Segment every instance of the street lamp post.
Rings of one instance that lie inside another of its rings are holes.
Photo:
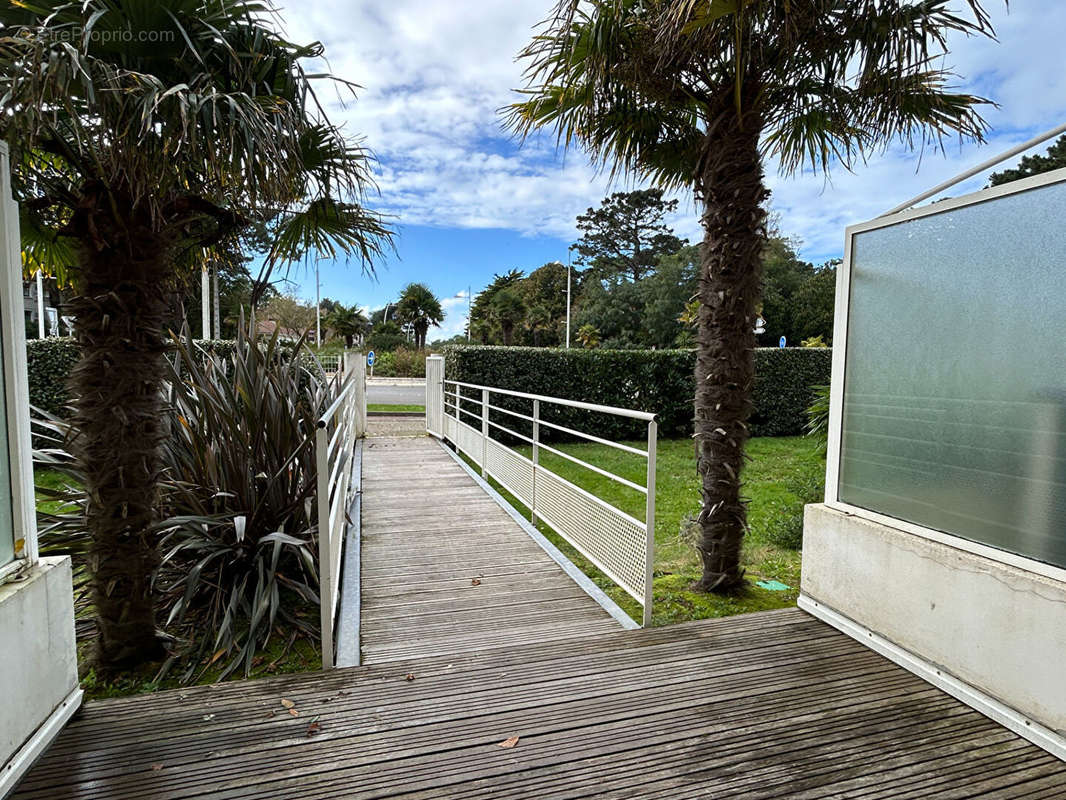
[[[567,276],[567,291],[566,314],[566,348],[570,349],[571,329],[571,261],[573,246],[572,244],[568,249]]]
[[[320,287],[319,266],[316,260],[315,273],[316,271],[316,346],[320,347],[322,343],[321,336],[321,306]]]

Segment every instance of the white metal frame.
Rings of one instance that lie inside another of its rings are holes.
[[[335,625],[340,593],[341,563],[347,516],[359,476],[353,477],[357,440],[366,434],[366,416],[365,361],[359,353],[345,353],[345,366],[338,395],[317,423],[316,444],[318,544],[322,662],[324,669],[333,668],[335,661]]]
[[[10,491],[12,503],[12,519],[15,539],[24,541],[20,556],[7,565],[0,566],[0,580],[38,561],[36,514],[34,494],[24,316],[21,279],[21,248],[18,223],[18,209],[11,192],[9,152],[7,144],[0,141],[0,195],[5,223],[0,233],[3,238],[0,262],[5,265],[2,288],[0,292],[0,330],[2,334],[2,366],[4,378],[11,487],[0,487],[0,491]]]
[[[858,234],[1044,187],[1066,181],[1066,168],[987,189],[919,208],[902,211],[848,227],[846,233],[844,260],[838,272],[835,301],[834,340],[830,398],[830,411],[825,492],[825,504],[831,508],[885,525],[1005,564],[1066,583],[1066,569],[938,530],[916,524],[841,501],[838,494],[844,391],[845,387],[851,277],[854,237]]]
[[[440,355],[427,358],[427,431],[439,439],[450,441],[480,467],[482,478],[491,476],[530,509],[531,522],[544,522],[643,606],[642,625],[647,628],[652,622],[657,434],[656,414],[443,379],[445,365]],[[645,450],[590,434],[542,418],[541,405],[563,406],[642,421],[648,425]],[[646,459],[646,478],[644,486],[574,456],[542,441],[542,427],[627,452]],[[645,496],[645,520],[639,520],[540,464],[540,451],[547,451]],[[532,402],[532,414],[525,414],[493,404],[494,395],[525,399]],[[526,436],[490,418],[490,411],[531,423],[533,436]],[[491,436],[494,429],[531,445],[531,457],[526,457]],[[514,481],[515,474],[528,481],[528,490]],[[635,553],[636,532],[640,532],[640,551]],[[471,412],[464,404],[476,406],[480,413]],[[628,530],[629,536],[618,534]]]

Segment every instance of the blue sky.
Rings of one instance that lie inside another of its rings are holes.
[[[376,152],[378,192],[368,203],[395,218],[397,254],[381,261],[372,280],[356,264],[320,263],[323,296],[380,308],[411,280],[426,282],[445,302],[447,320],[429,338],[446,337],[463,330],[468,286],[476,293],[495,273],[515,268],[529,270],[551,260],[566,260],[567,245],[575,239],[574,218],[610,191],[632,188],[622,181],[613,184],[580,152],[556,153],[553,140],[542,138],[519,148],[502,129],[497,110],[515,97],[511,90],[522,85],[521,68],[513,59],[555,0],[389,0],[289,0],[282,12],[286,30],[294,41],[323,41],[330,71],[363,86],[355,103],[327,97],[330,115]],[[992,128],[984,146],[950,144],[945,152],[914,153],[898,146],[849,172],[781,178],[772,162],[767,164],[773,211],[781,231],[796,238],[803,256],[817,263],[840,254],[846,225],[872,218],[923,190],[1066,119],[1066,72],[1061,65],[1062,34],[1066,32],[1066,4],[1058,0],[1032,0],[1011,4],[1009,15],[999,0],[985,0],[995,22],[1000,42],[955,38],[947,64],[962,76],[959,86],[999,103],[984,113]],[[683,196],[674,224],[677,234],[698,239],[697,216],[690,198]],[[292,273],[298,295],[314,299],[314,271],[299,266]],[[955,195],[983,186],[984,176],[952,190]]]

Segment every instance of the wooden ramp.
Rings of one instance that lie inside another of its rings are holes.
[[[362,465],[361,650],[363,664],[407,658],[469,653],[485,649],[587,636],[618,630],[619,624],[587,593],[430,437],[371,437],[364,442]]]
[[[907,798],[929,800],[1066,798],[1066,765],[806,613],[792,609],[694,623],[370,666],[205,687],[87,704],[16,790],[13,800],[338,800],[349,798],[651,799]],[[501,748],[498,744],[518,736],[516,747]]]

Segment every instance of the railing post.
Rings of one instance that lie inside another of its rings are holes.
[[[532,437],[533,441],[532,448],[531,505],[531,522],[536,525],[537,517],[537,474],[539,462],[539,457],[540,403],[539,399],[534,399],[532,414],[533,418]]]
[[[653,418],[648,424],[647,442],[646,513],[646,538],[645,555],[644,600],[642,627],[651,627],[652,618],[654,553],[655,549],[656,478],[657,432],[657,423]]]
[[[333,642],[333,594],[332,533],[330,524],[329,485],[329,466],[327,458],[329,439],[328,426],[320,423],[316,431],[316,450],[318,529],[318,547],[320,598],[320,617],[323,669],[332,668],[334,663]]]
[[[489,389],[482,389],[482,446],[481,469],[481,474],[483,478],[487,477],[487,456],[489,432],[489,415],[490,393]]]

